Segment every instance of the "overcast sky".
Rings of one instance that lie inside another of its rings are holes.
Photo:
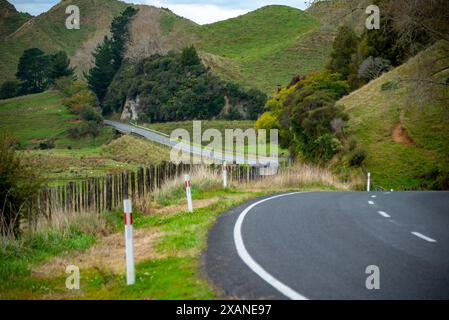
[[[201,24],[211,23],[216,21],[223,20],[241,15],[266,5],[278,4],[287,5],[305,10],[307,1],[303,0],[127,0],[124,2],[132,3],[153,5],[159,7],[164,7],[168,8],[177,14]],[[14,5],[19,11],[28,12],[33,15],[37,15],[48,10],[60,0],[7,0]]]

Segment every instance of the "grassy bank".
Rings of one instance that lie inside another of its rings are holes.
[[[419,87],[425,86],[412,81],[404,81],[404,79],[413,78],[421,64],[425,65],[430,63],[431,59],[437,55],[436,50],[438,46],[426,50],[403,65],[385,74],[337,102],[344,107],[350,115],[349,130],[355,134],[362,146],[368,153],[366,164],[367,170],[372,173],[373,184],[388,189],[392,188],[396,190],[411,189],[436,189],[435,183],[439,180],[438,172],[448,175],[449,159],[449,128],[448,124],[449,114],[445,100],[432,99],[422,102],[423,97],[434,94],[434,88],[429,88],[423,92]]]
[[[124,266],[123,221],[121,212],[108,213],[100,216],[88,215],[74,223],[61,224],[66,227],[43,228],[38,232],[18,242],[3,242],[0,254],[0,279],[0,298],[7,299],[211,299],[221,296],[201,273],[201,255],[206,250],[208,232],[220,214],[252,198],[269,193],[294,190],[343,190],[351,187],[342,183],[328,171],[310,167],[298,167],[271,178],[265,184],[258,183],[243,185],[234,184],[227,190],[222,189],[220,175],[202,169],[192,173],[192,194],[194,202],[195,213],[187,213],[183,186],[181,177],[168,182],[147,199],[136,201],[134,210],[136,273],[136,286],[125,286]],[[81,290],[70,291],[65,288],[66,275],[64,271],[67,265],[76,265],[80,267],[81,281]],[[97,219],[99,227],[86,230],[87,220],[83,219]]]

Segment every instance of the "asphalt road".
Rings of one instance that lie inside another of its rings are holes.
[[[203,159],[211,159],[219,162],[226,161],[229,163],[233,163],[234,161],[239,164],[249,164],[254,166],[263,167],[269,166],[273,168],[272,170],[277,171],[278,164],[278,160],[260,156],[256,159],[255,157],[244,157],[237,154],[235,155],[228,153],[212,152],[211,150],[207,150],[198,146],[192,145],[178,141],[171,140],[169,136],[156,131],[132,125],[110,120],[104,120],[104,124],[108,125],[125,134],[133,134],[163,145],[170,147],[177,146],[178,150],[198,156],[202,156]]]
[[[223,292],[223,296],[244,299],[449,299],[449,192],[311,192],[261,198],[232,210],[221,216],[209,234],[208,249],[204,256],[206,274]],[[380,289],[367,290],[366,281],[371,274],[365,273],[368,266],[378,266]]]

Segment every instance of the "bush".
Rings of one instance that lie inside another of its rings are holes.
[[[0,88],[0,99],[6,99],[14,97],[18,95],[20,90],[20,84],[18,81],[13,80],[4,82]]]
[[[350,166],[361,166],[364,162],[367,156],[367,152],[364,150],[360,148],[359,148],[355,150],[354,150],[351,155],[349,160]]]
[[[390,61],[377,57],[375,58],[371,56],[362,62],[359,68],[358,73],[360,77],[367,80],[371,80],[375,79],[379,77],[384,73],[389,71],[392,67]]]
[[[39,149],[42,150],[47,150],[55,148],[55,143],[54,139],[46,139],[46,140],[39,143]]]
[[[20,232],[20,222],[26,203],[37,194],[44,182],[37,169],[32,167],[16,155],[14,147],[15,143],[7,134],[3,134],[0,139],[0,236],[18,236]]]
[[[329,161],[334,155],[341,151],[342,145],[340,141],[332,134],[324,134],[315,140],[315,147],[316,158],[320,159],[325,162]]]

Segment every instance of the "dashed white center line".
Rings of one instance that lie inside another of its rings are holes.
[[[437,242],[436,240],[426,236],[418,232],[410,232],[414,235],[426,241],[434,243]]]
[[[378,211],[379,214],[386,218],[391,218],[391,216],[386,213],[382,211]]]
[[[377,196],[376,195],[372,195],[371,198],[376,198]]]
[[[374,205],[374,202],[373,201],[369,201],[367,202],[371,205]]]

